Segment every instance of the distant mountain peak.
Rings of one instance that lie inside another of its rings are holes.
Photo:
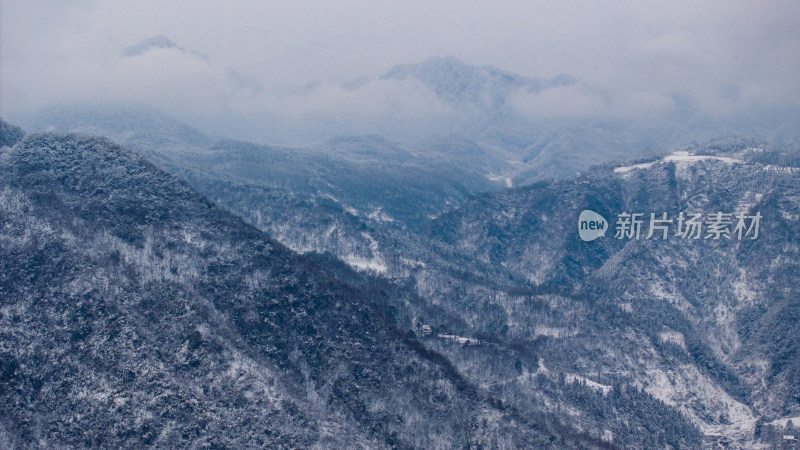
[[[162,35],[158,35],[144,40],[137,44],[129,47],[124,50],[124,56],[131,57],[142,55],[154,50],[161,49],[174,49],[184,54],[193,56],[207,61],[209,57],[207,54],[182,47],[177,44],[167,37]]]
[[[471,71],[477,69],[478,66],[471,65],[453,56],[432,56],[417,64],[402,64],[398,65],[393,69],[418,66],[416,67],[433,68],[444,68],[455,71]]]
[[[565,86],[574,84],[578,82],[578,79],[567,74],[562,73],[555,77],[549,80],[556,85],[561,85]]]
[[[432,88],[439,97],[450,103],[471,103],[487,109],[495,109],[505,104],[508,97],[514,92],[520,89],[527,89],[528,93],[558,86],[575,84],[578,80],[566,74],[562,74],[552,79],[538,79],[520,75],[491,66],[481,66],[471,65],[453,56],[432,56],[417,64],[397,64],[380,78],[385,80],[390,79],[398,80],[415,79]]]
[[[162,35],[158,35],[144,40],[132,46],[126,48],[124,52],[126,56],[136,56],[147,52],[152,49],[160,49],[171,48],[182,49],[180,47],[167,37]]]

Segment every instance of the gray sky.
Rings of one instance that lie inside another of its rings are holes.
[[[688,99],[702,114],[721,115],[743,111],[769,111],[800,108],[800,2],[794,1],[580,1],[568,2],[447,0],[443,1],[301,1],[271,2],[241,1],[39,1],[2,1],[0,89],[0,115],[22,112],[52,103],[79,100],[137,100],[153,104],[173,113],[207,111],[247,115],[267,111],[301,116],[345,111],[373,115],[398,107],[410,114],[438,112],[446,108],[417,86],[373,86],[357,95],[341,91],[335,83],[363,76],[376,77],[397,63],[418,62],[435,55],[452,55],[470,64],[494,66],[531,77],[551,77],[565,72],[583,81],[580,85],[537,96],[520,95],[514,102],[520,112],[535,115],[546,105],[553,114],[566,116],[657,113],[673,109],[675,96]],[[122,58],[123,49],[153,35],[165,35],[184,48],[207,54],[208,60],[175,51],[158,51],[139,58]],[[291,88],[318,81],[322,83],[312,96],[292,96]],[[263,87],[258,94],[232,81],[231,70]]]

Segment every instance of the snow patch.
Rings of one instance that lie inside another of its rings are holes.
[[[437,336],[440,338],[452,340],[462,345],[475,345],[479,343],[479,340],[474,338],[470,338],[447,334],[438,334]]]
[[[381,260],[350,255],[352,256],[343,256],[344,262],[359,271],[366,272],[375,272],[382,274],[386,272],[388,268]]]
[[[723,389],[707,377],[699,372],[695,366],[685,364],[668,371],[653,367],[646,370],[647,377],[644,381],[644,387],[645,391],[668,405],[677,407],[686,416],[699,427],[702,433],[708,436],[729,436],[749,430],[755,419],[749,407],[734,399]],[[697,403],[705,405],[705,411],[714,411],[714,415],[701,414],[690,406]]]
[[[652,167],[656,162],[650,162],[648,163],[644,163],[627,166],[623,166],[615,168],[614,171],[616,173],[625,173],[634,170],[639,169],[643,169]]]
[[[791,421],[793,426],[796,427],[800,426],[800,415],[795,417],[787,417],[771,421],[769,424],[773,426],[785,428],[788,426],[789,421]]]
[[[405,265],[409,266],[413,268],[425,268],[428,266],[425,262],[417,260],[407,259],[409,258],[400,257],[400,262]]]
[[[761,169],[765,171],[770,171],[785,174],[791,174],[800,173],[800,168],[796,167],[781,166],[771,165],[766,165]]]
[[[715,160],[731,164],[742,163],[744,162],[742,160],[729,157],[712,155],[693,155],[685,151],[678,151],[664,158],[662,161],[667,162],[694,162],[708,160]]]
[[[544,361],[541,357],[539,357],[537,363],[537,368],[536,372],[537,374],[541,373],[546,375],[550,373],[550,370],[545,366]]]
[[[341,259],[346,263],[357,270],[382,274],[386,272],[388,268],[383,258],[380,253],[378,242],[368,233],[362,232],[362,236],[369,242],[371,257],[367,257],[360,255],[344,255]]]
[[[650,286],[650,294],[659,299],[665,300],[677,307],[681,312],[686,313],[692,308],[691,304],[682,296],[676,293],[668,292],[662,282],[660,280],[653,282]]]
[[[791,222],[795,222],[800,221],[800,214],[795,214],[785,211],[782,210],[780,213],[783,219]]]
[[[602,392],[605,396],[612,390],[612,386],[602,384],[576,374],[565,374],[565,382],[571,384],[575,382],[580,382],[584,384],[588,387],[598,392]]]
[[[708,155],[693,155],[686,151],[677,151],[661,159],[661,160],[638,164],[618,167],[613,170],[616,173],[626,173],[633,170],[650,168],[656,164],[666,162],[691,163],[701,161],[712,160],[719,161],[731,164],[739,163],[743,163],[742,160],[724,156]]]
[[[735,210],[735,215],[748,213],[752,208],[760,202],[764,195],[760,193],[752,193],[751,191],[747,191],[742,198],[738,203]]]
[[[685,338],[683,334],[674,330],[668,329],[659,333],[659,339],[663,342],[670,342],[676,344],[682,348],[682,349],[686,350]]]
[[[558,338],[565,337],[573,336],[577,334],[577,331],[567,329],[567,328],[556,327],[538,326],[534,332],[534,338],[542,336]]]
[[[388,223],[395,222],[393,218],[381,210],[383,209],[379,207],[379,208],[375,209],[367,215],[368,218],[380,222],[390,222]]]
[[[326,239],[329,239],[336,230],[336,226],[334,225],[330,225],[325,231],[323,234]]]
[[[739,268],[739,277],[732,284],[735,295],[739,302],[739,306],[745,305],[749,306],[754,304],[758,294],[750,288],[750,283],[748,283],[747,274],[746,270],[743,268]]]
[[[321,197],[330,199],[331,200],[337,203],[340,203],[338,199],[332,195],[331,195],[327,193],[323,193],[322,195],[321,193]]]
[[[511,178],[505,176],[493,174],[490,173],[487,177],[489,180],[495,182],[500,181],[504,181],[507,188],[512,188],[513,186],[513,182]]]

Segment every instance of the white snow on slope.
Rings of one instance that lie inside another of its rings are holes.
[[[684,313],[687,313],[693,309],[693,307],[684,296],[676,292],[669,292],[662,280],[653,280],[650,285],[650,294],[659,299],[667,301]]]
[[[599,383],[582,376],[573,374],[565,374],[565,381],[570,384],[576,382],[576,381],[581,382],[590,388],[596,391],[601,392],[605,395],[609,393],[612,389],[612,386]]]
[[[379,207],[375,209],[370,213],[366,215],[370,219],[381,222],[390,222],[388,223],[394,222],[394,218],[393,218],[385,212]]]
[[[789,174],[800,173],[800,168],[798,167],[779,166],[773,165],[767,165],[762,168],[766,171],[771,171],[780,173]]]
[[[510,177],[506,177],[501,175],[490,174],[486,176],[489,180],[494,182],[497,181],[505,181],[505,184],[507,188],[511,188],[513,187],[513,183],[511,178]]]
[[[534,338],[541,336],[552,337],[557,338],[573,336],[577,334],[577,330],[570,330],[566,328],[560,327],[537,326],[534,332]]]
[[[743,160],[723,156],[707,155],[692,155],[685,151],[679,151],[667,156],[662,160],[665,162],[693,162],[707,160],[715,160],[725,162],[730,164],[739,163],[743,163]]]
[[[440,338],[452,340],[462,345],[474,345],[479,343],[479,339],[463,337],[455,335],[445,334],[438,334],[437,336]]]
[[[369,241],[371,258],[358,255],[343,255],[342,260],[349,265],[359,271],[374,272],[381,274],[385,273],[388,268],[380,252],[379,245],[377,241],[372,236],[365,232],[361,234],[365,239]]]
[[[350,255],[350,256],[343,256],[343,261],[358,271],[367,272],[374,272],[382,274],[386,272],[388,268],[381,260]]]
[[[686,350],[685,338],[683,334],[677,331],[669,329],[667,329],[659,333],[659,339],[663,342],[671,342],[677,345]]]
[[[787,417],[775,420],[769,423],[774,426],[784,427],[784,428],[788,426],[788,422],[791,421],[793,426],[796,427],[800,426],[800,415],[795,417]]]
[[[623,166],[615,168],[614,171],[616,173],[623,173],[628,172],[632,170],[639,169],[643,169],[652,167],[656,162],[651,162],[647,163],[644,163],[627,166]]]
[[[744,195],[739,201],[735,210],[735,214],[747,213],[760,202],[763,197],[763,193],[755,193],[750,191],[746,191]]]
[[[647,377],[643,379],[645,391],[667,404],[676,407],[696,425],[700,428],[701,432],[708,436],[729,436],[748,429],[751,422],[755,420],[754,416],[749,407],[734,399],[724,390],[706,376],[698,371],[696,367],[686,364],[674,369],[666,371],[656,366],[652,366],[646,370]],[[690,405],[705,404],[709,410],[714,410],[717,417],[705,415]]]
[[[665,157],[658,161],[618,167],[614,169],[614,173],[625,173],[637,169],[649,168],[656,164],[664,162],[671,162],[690,163],[707,160],[713,160],[720,161],[731,164],[738,163],[743,163],[743,161],[738,159],[723,156],[707,155],[693,155],[685,151],[679,151]]]

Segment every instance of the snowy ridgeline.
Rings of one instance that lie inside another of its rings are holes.
[[[703,155],[693,155],[686,151],[678,151],[656,161],[626,166],[621,166],[614,169],[614,173],[625,173],[633,170],[650,168],[657,164],[668,163],[672,162],[677,163],[692,163],[702,161],[719,161],[730,164],[740,164],[744,162],[743,160],[725,156]]]

